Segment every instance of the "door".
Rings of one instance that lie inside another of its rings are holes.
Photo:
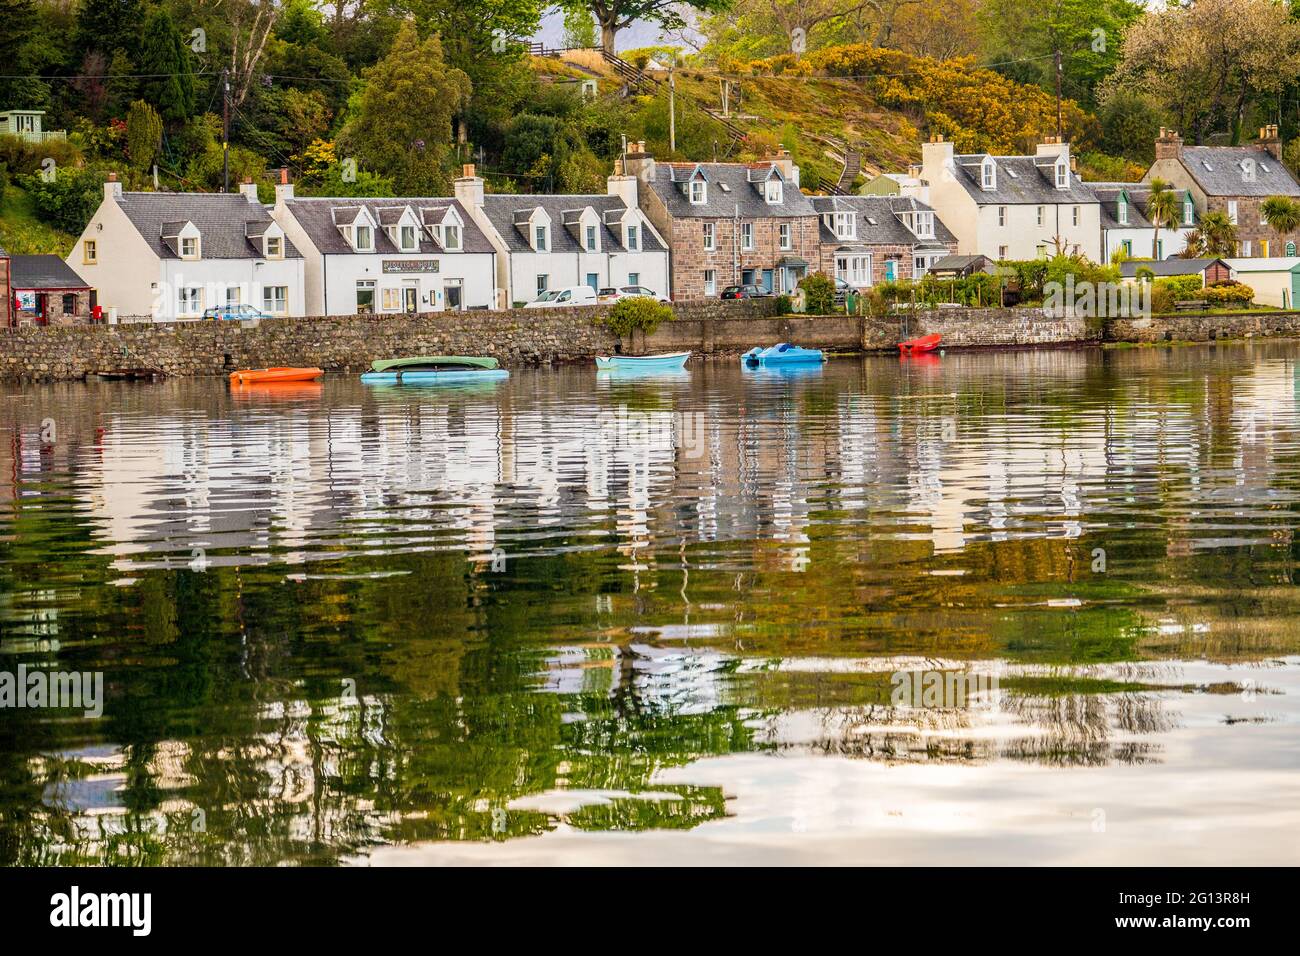
[[[463,288],[461,280],[448,280],[444,286],[445,307],[450,310],[454,310],[459,311],[464,309],[463,300]]]
[[[599,289],[599,277],[597,273],[588,273],[586,276],[586,285],[590,287],[594,291]]]
[[[885,280],[893,282],[897,276],[897,261],[890,259],[885,261]]]
[[[774,273],[772,269],[766,269],[762,271],[762,285],[765,290],[770,293],[773,291]]]
[[[402,292],[402,307],[404,312],[408,314],[415,314],[418,310],[418,287],[417,283],[408,281],[403,283]]]

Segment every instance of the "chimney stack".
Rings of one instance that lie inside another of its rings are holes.
[[[646,151],[644,141],[635,141],[629,143],[623,166],[625,174],[633,176],[647,183],[654,177],[655,161]]]
[[[484,180],[476,175],[476,167],[472,163],[462,165],[462,176],[454,180],[454,197],[472,213],[483,206],[485,189]]]
[[[1164,159],[1177,159],[1181,156],[1183,145],[1182,139],[1177,132],[1162,126],[1159,135],[1155,142],[1155,157],[1157,161]]]
[[[253,181],[251,177],[246,177],[244,181],[239,188],[240,193],[246,197],[249,202],[255,203],[259,202],[257,186]]]
[[[280,172],[280,180],[275,189],[277,203],[283,200],[292,200],[295,198],[294,193],[294,186],[289,180],[287,167],[281,167]]]
[[[104,185],[104,198],[115,200],[121,197],[122,193],[122,185],[118,180],[115,172],[109,172],[107,179]]]
[[[1260,143],[1279,163],[1282,159],[1282,146],[1277,125],[1267,125],[1260,130]]]

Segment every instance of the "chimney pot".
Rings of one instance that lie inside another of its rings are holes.
[[[281,167],[280,172],[280,185],[286,185],[289,183],[287,167]]]
[[[117,176],[115,172],[108,172],[108,182],[117,182]]]
[[[469,163],[471,164],[464,164],[462,168],[462,178],[474,178],[476,170],[475,164]]]

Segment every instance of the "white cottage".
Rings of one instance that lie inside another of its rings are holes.
[[[302,255],[258,201],[256,186],[248,183],[236,194],[125,192],[111,173],[101,203],[66,260],[96,292],[97,302],[109,319],[171,321],[201,318],[206,309],[247,304],[277,317],[304,315],[304,263]]]
[[[496,302],[496,251],[468,211],[457,199],[420,197],[392,198],[295,198],[292,184],[281,182],[272,216],[305,256],[307,310],[310,315],[330,315],[418,313],[493,307]]]

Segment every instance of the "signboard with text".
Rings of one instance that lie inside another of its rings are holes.
[[[416,273],[437,273],[441,270],[439,260],[433,259],[423,259],[421,260],[382,260],[382,273],[387,274]]]

